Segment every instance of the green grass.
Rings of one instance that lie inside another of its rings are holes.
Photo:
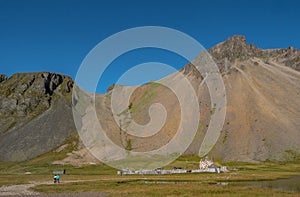
[[[273,191],[268,189],[250,188],[246,187],[230,186],[231,185],[225,186],[215,185],[203,183],[194,183],[192,182],[188,184],[146,184],[142,181],[131,181],[127,182],[115,181],[93,181],[95,182],[75,183],[71,183],[63,185],[41,185],[34,188],[34,190],[39,192],[46,193],[61,193],[84,192],[103,192],[109,194],[109,196],[294,196],[293,192]]]
[[[278,179],[296,175],[300,175],[300,161],[285,163],[264,162],[255,164],[251,163],[235,162],[221,163],[231,169],[228,173],[215,174],[213,173],[187,174],[159,175],[135,175],[119,176],[115,174],[117,170],[103,164],[86,166],[52,165],[50,161],[62,157],[65,150],[59,153],[51,152],[29,161],[16,163],[17,162],[0,162],[0,185],[21,184],[27,183],[33,181],[52,181],[52,171],[66,169],[68,174],[62,176],[62,184],[38,185],[32,188],[35,191],[43,193],[62,193],[85,192],[104,192],[112,196],[202,196],[291,196],[296,195],[291,192],[266,189],[260,189],[234,184],[243,181],[257,181]],[[194,155],[188,155],[180,157],[175,161],[164,168],[169,169],[175,167],[182,167],[188,169],[193,169],[198,167],[199,157]],[[152,182],[159,181],[164,181],[167,183],[159,184],[149,184],[144,181]],[[229,182],[227,186],[218,185],[217,182]],[[77,139],[70,138],[69,143]],[[23,174],[26,172],[31,172],[31,175]],[[80,182],[68,182],[73,180],[77,180]]]
[[[133,117],[137,116],[142,109],[154,99],[156,95],[157,95],[156,90],[160,85],[159,83],[152,82],[146,85],[149,87],[147,89],[142,96],[138,103],[134,105],[131,102],[130,111]]]
[[[225,164],[234,170],[228,173],[215,174],[209,173],[191,174],[157,175],[141,175],[119,176],[114,175],[106,176],[103,180],[75,183],[70,183],[59,185],[40,185],[33,188],[33,190],[44,193],[59,193],[82,192],[104,192],[112,196],[202,196],[286,196],[296,196],[296,194],[292,192],[258,188],[253,188],[236,184],[236,182],[247,181],[255,181],[270,180],[287,177],[295,175],[300,175],[300,162],[288,163],[278,163],[266,162],[257,164],[237,162],[230,162]],[[199,159],[197,156],[182,156],[168,166],[167,168],[171,168],[175,166],[189,167],[194,166],[198,163]],[[150,184],[148,183],[157,181],[166,181],[162,184]],[[217,182],[229,182],[227,186],[218,185]]]

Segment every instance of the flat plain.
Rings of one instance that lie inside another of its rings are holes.
[[[54,159],[49,153],[32,160],[24,162],[4,162],[0,163],[0,195],[47,195],[84,195],[125,196],[300,196],[299,190],[300,182],[293,183],[297,188],[293,191],[280,188],[258,187],[247,183],[262,182],[284,179],[291,177],[299,177],[300,173],[300,161],[280,163],[269,162],[253,163],[232,162],[224,163],[219,163],[228,167],[229,172],[220,174],[212,173],[186,174],[160,175],[131,175],[121,176],[117,175],[117,170],[103,164],[82,166],[56,165],[50,164],[50,160]],[[170,169],[174,167],[182,167],[186,169],[194,169],[198,167],[199,158],[196,156],[182,156],[172,163],[165,167],[165,169]],[[60,185],[52,183],[52,171],[66,169],[66,174],[62,176]]]

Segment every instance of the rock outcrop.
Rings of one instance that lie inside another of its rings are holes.
[[[5,76],[0,78],[4,79],[0,84],[0,160],[11,161],[17,161],[29,159],[49,151],[62,143],[71,133],[76,131],[74,125],[72,118],[71,103],[71,97],[73,84],[73,80],[69,77],[54,73],[45,72],[41,73],[18,73],[13,75],[7,80]]]
[[[6,75],[2,74],[0,74],[0,83],[3,81],[7,79]]]
[[[260,56],[263,50],[258,48],[252,44],[247,44],[246,42],[246,38],[243,36],[238,35],[234,35],[234,36],[229,38],[225,41],[209,49],[209,53],[213,56],[215,60],[220,61],[224,61],[226,58],[229,62],[233,62],[237,60],[243,61],[248,59],[252,57],[255,57]]]
[[[271,59],[273,59],[281,63],[286,66],[290,67],[300,72],[300,51],[292,47],[288,47],[287,49],[270,49],[264,50],[259,48],[252,44],[247,44],[245,37],[240,35],[235,35],[220,43],[208,50],[208,51],[212,56],[216,62],[220,67],[221,71],[224,71],[224,69],[230,67],[230,64],[236,61],[245,61],[251,58],[260,58],[267,62]]]

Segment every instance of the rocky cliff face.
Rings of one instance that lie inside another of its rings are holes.
[[[292,47],[288,47],[287,49],[270,49],[264,50],[259,48],[252,44],[247,44],[245,37],[240,35],[234,35],[223,42],[218,44],[207,51],[212,55],[212,56],[222,71],[232,63],[239,61],[244,61],[248,60],[252,58],[259,58],[267,62],[272,59],[284,65],[292,68],[300,72],[300,51]]]
[[[7,79],[6,75],[0,74],[0,83],[5,80]]]
[[[233,61],[239,60],[243,61],[248,59],[252,57],[260,56],[263,50],[257,47],[252,44],[248,44],[246,43],[246,39],[244,36],[236,35],[234,36],[229,38],[225,41],[217,45],[209,50],[209,53],[213,56],[215,60],[219,61],[223,61],[226,59],[230,62],[235,62]]]
[[[54,129],[55,125],[60,125],[66,123],[68,128],[75,131],[72,121],[71,108],[71,92],[73,85],[72,79],[63,75],[45,72],[43,73],[18,73],[13,75],[8,79],[1,74],[0,93],[0,160],[15,160],[17,161],[31,158],[50,150],[61,143],[71,133],[70,129],[62,130],[64,127]],[[46,133],[48,138],[43,140],[38,138]],[[45,147],[43,143],[45,140],[49,140],[48,147]],[[54,128],[48,127],[46,125],[52,123]],[[59,136],[63,138],[57,140],[52,138]],[[34,147],[35,151],[30,151]],[[63,109],[67,109],[66,113]],[[53,122],[53,118],[57,119]],[[56,114],[56,118],[53,114]]]

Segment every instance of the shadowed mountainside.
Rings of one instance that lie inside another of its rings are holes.
[[[0,161],[21,161],[36,157],[55,148],[63,143],[71,134],[76,132],[73,120],[71,108],[71,98],[73,83],[72,79],[66,76],[58,74],[43,72],[45,73],[18,73],[13,75],[8,79],[3,75],[1,76],[0,89]]]

